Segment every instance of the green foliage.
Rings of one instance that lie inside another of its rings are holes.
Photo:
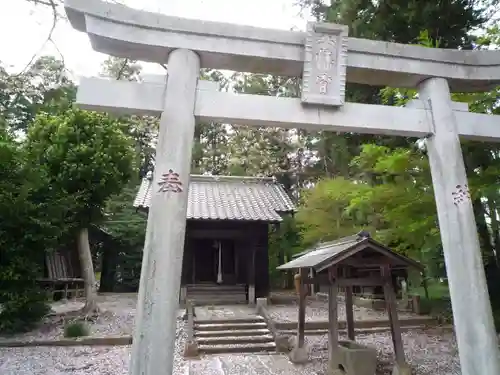
[[[123,190],[120,194],[112,196],[107,202],[105,210],[105,219],[103,226],[117,241],[112,248],[104,248],[103,251],[113,252],[116,256],[114,258],[118,273],[115,277],[115,283],[118,282],[119,286],[118,290],[137,291],[140,274],[147,219],[146,215],[140,215],[132,205],[134,199],[137,192],[138,181],[132,180]]]
[[[0,117],[11,130],[19,130],[26,131],[38,113],[42,111],[52,114],[56,114],[63,110],[70,108],[76,97],[76,86],[67,76],[63,62],[51,56],[42,56],[26,71],[21,74],[10,74],[0,65]]]
[[[87,336],[89,335],[89,329],[85,322],[79,321],[74,321],[66,324],[64,328],[64,337],[69,338],[75,338]]]
[[[42,170],[29,168],[25,162],[25,154],[23,148],[12,139],[5,129],[0,129],[0,199],[0,210],[2,217],[0,224],[0,301],[2,307],[0,314],[0,332],[12,332],[30,329],[40,320],[47,311],[44,294],[38,287],[35,280],[42,275],[40,267],[43,263],[45,252],[55,248],[65,226],[60,214],[68,202],[63,198],[54,197],[48,202],[46,178]]]
[[[111,196],[118,193],[134,174],[133,164],[134,154],[130,138],[125,135],[121,124],[106,115],[72,109],[58,115],[40,114],[28,131],[26,145],[33,167],[45,170],[49,178],[49,184],[53,190],[72,197],[73,203],[70,213],[70,221],[80,226],[86,226],[102,219],[102,215],[106,201]]]
[[[352,200],[347,208],[348,212],[357,212],[359,217],[365,217],[367,221],[374,223],[380,240],[404,254],[409,255],[420,260],[425,260],[425,252],[433,252],[440,244],[439,232],[437,228],[437,218],[428,163],[426,157],[420,150],[398,149],[391,150],[385,146],[365,145],[360,155],[354,159],[352,165],[363,175],[369,175],[371,184],[369,189],[360,190]]]
[[[20,291],[17,287],[10,286],[6,301],[2,305],[0,315],[0,333],[10,334],[29,331],[36,327],[41,320],[51,310],[46,301],[46,295],[34,284]]]
[[[118,239],[125,245],[132,247],[143,247],[147,221],[146,215],[140,215],[132,204],[135,198],[138,184],[136,180],[132,180],[120,193],[110,197],[106,203],[105,210],[105,220],[102,224],[113,237]]]
[[[340,177],[333,179],[325,179],[320,181],[311,189],[303,192],[302,203],[296,217],[298,225],[301,230],[303,238],[303,245],[307,247],[315,244],[320,241],[327,241],[354,234],[358,231],[363,228],[363,220],[359,220],[356,216],[346,210],[353,198],[361,193],[359,192],[368,188],[364,185],[358,184]],[[371,225],[367,225],[364,229],[369,229]]]
[[[158,129],[159,121],[158,117],[152,116],[123,116],[118,119],[124,126],[124,130],[133,140],[135,151],[135,162],[138,167],[138,177],[142,177],[146,175],[148,171],[153,169],[155,151],[154,142]],[[112,79],[120,80],[139,81],[141,77],[142,67],[136,61],[123,58],[113,57],[109,57],[102,65],[102,75],[106,76]]]
[[[388,147],[371,144],[364,144],[360,155],[353,159],[351,167],[358,177],[357,181],[350,181],[341,177],[319,181],[313,189],[305,193],[297,218],[303,232],[304,244],[309,246],[319,241],[328,241],[353,234],[362,229],[368,230],[381,241],[402,254],[410,256],[427,264],[434,264],[441,260],[439,232],[437,228],[437,219],[428,164],[425,156],[420,150],[398,149],[392,150]]]
[[[302,250],[300,233],[296,221],[293,216],[285,216],[280,224],[270,231],[268,246],[269,258],[269,271],[271,284],[276,285],[282,280],[283,272],[275,269],[280,265],[290,260],[292,255]]]
[[[497,0],[484,1],[480,0],[460,0],[444,1],[422,0],[383,0],[379,1],[361,0],[354,0],[332,1],[330,6],[323,5],[324,2],[313,0],[301,0],[300,2],[311,7],[317,18],[348,25],[350,26],[350,35],[367,38],[408,44],[417,43],[420,35],[421,30],[427,30],[430,37],[435,41],[440,40],[443,48],[455,48],[470,45],[471,40],[470,31],[484,23],[489,17],[491,8],[498,4]]]

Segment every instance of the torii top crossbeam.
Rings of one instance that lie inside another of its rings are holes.
[[[301,76],[304,68],[304,43],[307,33],[254,27],[175,17],[133,9],[122,5],[106,3],[98,0],[65,0],[65,8],[73,28],[88,33],[94,50],[104,53],[148,62],[165,63],[169,52],[177,48],[186,48],[199,53],[201,67],[258,73],[266,73],[290,76]],[[460,92],[487,91],[500,83],[500,51],[466,51],[429,48],[353,38],[348,38],[347,81],[372,85],[413,88],[427,78],[436,77],[447,78],[451,91]]]

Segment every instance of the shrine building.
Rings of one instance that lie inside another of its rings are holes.
[[[284,215],[292,214],[295,210],[294,204],[281,185],[273,178],[191,175],[188,196],[187,219],[180,296],[180,302],[184,303],[187,298],[195,300],[197,304],[212,303],[254,303],[256,298],[267,296],[270,288],[268,264],[268,236],[270,225],[280,224]],[[153,185],[153,176],[150,172],[143,180],[134,202],[134,207],[147,214],[150,204]]]

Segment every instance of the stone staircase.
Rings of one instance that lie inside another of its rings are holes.
[[[209,305],[220,305],[243,304],[247,304],[245,285],[228,285],[206,284],[196,284],[194,285],[187,285],[186,295],[188,299],[194,301],[196,306]]]
[[[196,320],[194,326],[194,337],[198,344],[199,352],[206,354],[235,353],[247,353],[272,352],[276,350],[274,339],[263,318],[258,316],[246,318],[219,320]]]

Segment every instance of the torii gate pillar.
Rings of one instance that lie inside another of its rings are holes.
[[[141,274],[134,339],[133,342],[130,375],[172,374],[174,348],[176,333],[176,315],[179,303],[179,292],[183,254],[190,168],[195,125],[194,111],[196,90],[200,67],[200,59],[196,53],[186,49],[178,49],[171,52],[168,59],[168,76],[156,150],[155,171],[151,205],[149,211]]]
[[[500,374],[498,346],[489,298],[472,203],[469,192],[465,167],[447,80],[443,78],[430,78],[419,84],[419,96],[431,114],[430,120],[433,133],[426,141],[428,156],[430,165],[442,243],[448,279],[460,359],[463,374]]]

